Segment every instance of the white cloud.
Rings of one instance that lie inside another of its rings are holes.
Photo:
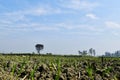
[[[113,35],[118,37],[120,33],[119,31],[120,27],[120,23],[119,23],[112,21],[106,21],[105,24],[107,28],[108,30],[109,28],[110,33]]]
[[[67,29],[65,30],[68,31],[68,34],[77,34],[84,35],[82,34],[86,35],[90,34],[95,35],[99,35],[103,33],[104,31],[104,29],[99,27],[87,24],[81,24],[67,23],[57,23],[55,26],[59,28],[59,30],[63,29]],[[70,31],[70,32],[69,33],[69,31]],[[67,32],[66,31],[66,33],[67,33]]]
[[[35,8],[31,9],[21,10],[10,12],[4,14],[7,16],[14,16],[12,17],[17,16],[19,17],[20,15],[21,17],[27,15],[32,15],[39,16],[44,15],[48,13],[49,9],[48,10],[44,8],[40,7]]]
[[[54,8],[50,6],[39,6],[41,7],[37,6],[39,7],[35,7],[31,9],[29,9],[25,11],[24,12],[25,15],[31,15],[38,16],[47,15],[54,14],[58,14],[62,12],[60,8]]]
[[[44,8],[34,8],[36,9],[31,9],[24,12],[25,15],[34,15],[39,16],[44,15],[48,13],[48,10]]]
[[[72,30],[75,29],[73,30],[78,29],[82,29],[82,28],[86,29],[90,26],[82,24],[77,24],[66,22],[62,22],[64,23],[56,23],[55,26],[56,26],[63,29],[63,28],[67,30]]]
[[[91,19],[95,19],[95,20],[99,18],[94,14],[90,13],[85,15],[87,16],[85,17],[87,17]]]
[[[59,8],[53,8],[49,6],[41,6],[43,7],[36,6],[38,7],[28,8],[23,10],[19,10],[10,12],[3,13],[0,15],[0,19],[1,18],[4,20],[0,20],[0,22],[4,22],[2,21],[12,23],[14,22],[21,21],[29,21],[29,18],[27,17],[32,16],[37,16],[50,15],[54,14],[67,13],[67,11],[63,11]]]
[[[40,30],[47,31],[49,30],[56,31],[64,29],[67,30],[72,30],[85,29],[92,30],[94,29],[90,29],[90,26],[85,24],[86,25],[82,24],[74,24],[65,22],[63,23],[59,23],[59,22],[57,23],[48,25],[44,23],[40,24],[42,23],[33,22],[31,22],[35,20],[32,17],[32,21],[30,18],[29,20],[29,15],[30,17],[33,16],[38,16],[49,15],[54,14],[65,13],[63,12],[67,13],[68,12],[60,9],[62,8],[55,8],[48,6],[36,6],[38,7],[29,8],[21,10],[5,13],[1,15],[0,14],[0,18],[3,20],[0,20],[0,26],[2,26],[2,29],[18,31],[18,30],[23,31],[42,31]],[[67,7],[71,6],[71,8],[76,9],[84,9],[93,8],[94,5],[95,7],[94,3],[87,2],[79,0],[73,1],[75,0],[70,0],[70,2],[68,1],[70,4],[67,5]],[[96,19],[97,18],[96,16],[92,14],[88,14],[87,16],[92,19]],[[95,29],[94,30],[95,32]]]
[[[26,32],[33,31],[57,31],[61,28],[54,26],[56,25],[48,25],[41,23],[27,22],[29,23],[16,23],[8,24],[10,23],[6,24],[7,23],[3,24],[0,24],[1,27],[0,28],[1,30],[6,31],[10,31],[17,32],[22,31]]]
[[[5,20],[7,22],[13,22],[25,20],[23,21],[27,20],[26,19],[24,14],[18,11],[19,12],[11,12],[3,14],[2,16],[4,19],[2,20]]]
[[[106,23],[105,21],[105,25],[109,28],[117,29],[120,28],[120,24],[115,22],[109,21],[107,21]]]
[[[37,8],[28,9],[24,10],[20,10],[11,12],[2,13],[0,16],[1,20],[0,21],[0,26],[5,29],[8,25],[8,27],[13,26],[16,28],[16,27],[21,25],[21,27],[26,26],[24,25],[29,24],[28,26],[32,25],[28,23],[35,23],[30,21],[32,19],[28,17],[31,16],[39,16],[51,14],[56,13],[60,13],[60,10],[58,9],[55,10],[49,7],[50,8],[35,7]],[[43,30],[43,27],[42,29],[40,30]],[[44,28],[44,29],[48,29],[46,28]],[[32,20],[34,20],[33,18]],[[48,30],[50,30],[49,28]]]
[[[77,10],[82,10],[80,9],[84,10],[82,9],[87,10],[91,10],[98,6],[99,4],[95,2],[90,2],[83,0],[61,0],[61,4],[60,5],[66,8],[69,8]]]
[[[69,32],[66,34],[75,35],[80,35],[85,37],[92,36],[98,36],[99,34],[99,36],[103,34],[99,32],[90,33],[92,32],[82,32],[78,31],[80,32],[75,31],[73,32]]]
[[[119,33],[117,32],[113,32],[111,33],[115,36],[119,36]]]

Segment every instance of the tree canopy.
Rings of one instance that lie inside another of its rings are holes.
[[[36,44],[35,47],[38,53],[40,54],[40,50],[43,50],[44,49],[44,45],[42,44]]]

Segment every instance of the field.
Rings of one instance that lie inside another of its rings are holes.
[[[120,80],[120,58],[109,58],[93,57],[89,57],[71,56],[64,56],[40,55],[0,55],[0,80]]]

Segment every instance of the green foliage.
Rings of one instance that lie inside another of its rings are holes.
[[[34,68],[33,69],[30,73],[30,76],[31,80],[34,80],[35,71],[36,71],[38,65],[35,64]]]
[[[12,71],[12,75],[14,76],[16,68],[16,64],[13,64]]]
[[[93,80],[94,80],[93,77],[93,71],[92,66],[88,65],[88,67],[86,69],[87,72],[89,77]]]
[[[55,80],[59,80],[61,71],[61,68],[60,59],[57,59],[56,63],[57,65],[57,73],[55,79]]]
[[[19,68],[18,75],[20,76],[26,64],[26,62],[22,62],[21,65],[20,70]]]

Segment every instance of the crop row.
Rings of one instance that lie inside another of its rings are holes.
[[[29,55],[23,56],[13,56],[7,55],[9,56],[4,55],[0,55],[0,80],[119,80],[120,78],[120,58],[102,58],[104,59],[97,57],[70,57],[52,56],[27,56]]]

